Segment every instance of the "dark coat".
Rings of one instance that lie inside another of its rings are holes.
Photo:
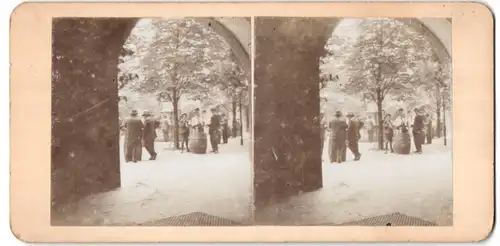
[[[144,126],[140,118],[135,116],[132,116],[126,119],[125,119],[122,126],[125,131],[124,146],[125,161],[140,161],[142,153],[142,145],[141,141],[143,134],[143,128]]]
[[[348,126],[344,119],[338,118],[330,121],[328,126],[331,132],[329,142],[328,153],[330,162],[342,162],[346,160],[346,140],[347,134],[346,130]]]
[[[346,130],[348,127],[347,123],[342,119],[335,119],[331,121],[330,120],[329,127],[331,131],[331,138],[333,138],[338,140],[341,142],[345,142],[346,138]]]
[[[349,121],[347,132],[347,137],[348,141],[357,141],[359,140],[361,135],[360,132],[362,125],[358,120],[353,119]]]
[[[416,115],[418,116],[415,116],[413,126],[413,134],[418,133],[424,129],[425,125],[425,120],[424,116],[420,115]]]
[[[216,131],[220,129],[221,123],[221,117],[218,115],[212,115],[210,120],[209,131]]]
[[[139,117],[130,117],[126,119],[125,119],[123,123],[123,127],[125,130],[125,138],[132,141],[135,140],[140,140],[142,137],[144,125]]]
[[[153,140],[157,138],[156,131],[157,121],[153,119],[149,118],[145,120],[144,126],[143,139],[146,140]]]

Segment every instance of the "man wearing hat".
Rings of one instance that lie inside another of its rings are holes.
[[[218,153],[218,145],[220,142],[220,130],[219,132],[221,122],[220,117],[217,112],[216,108],[212,108],[211,111],[212,115],[210,119],[209,131],[210,139],[211,144],[213,153]]]
[[[425,138],[425,129],[424,131],[425,121],[424,116],[423,116],[418,108],[415,108],[414,110],[416,117],[415,115],[412,131],[414,138],[414,142],[416,149],[416,153],[421,154],[422,152],[422,146],[424,142]]]
[[[124,120],[123,125],[124,130],[125,128],[124,146],[125,158],[126,162],[136,162],[141,160],[142,152],[142,146],[143,128],[143,124],[141,120],[138,116],[137,110],[132,110],[129,117]]]
[[[348,120],[347,138],[348,144],[349,149],[350,149],[354,156],[354,161],[356,161],[360,160],[361,154],[359,151],[359,147],[358,142],[361,136],[360,133],[361,124],[359,120],[354,119],[354,114],[349,112],[346,116]]]
[[[154,141],[157,137],[156,132],[157,122],[152,116],[150,112],[146,111],[145,110],[143,114],[144,120],[144,127],[143,136],[144,146],[148,152],[150,156],[150,160],[155,160],[157,156],[157,154],[155,151],[154,145]]]
[[[328,151],[330,163],[343,163],[346,159],[346,130],[348,126],[345,120],[342,116],[341,111],[336,111],[335,116],[333,120],[329,122],[328,127],[330,132],[329,143],[329,147]]]

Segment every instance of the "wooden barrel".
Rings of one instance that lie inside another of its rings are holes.
[[[198,131],[191,131],[189,138],[189,148],[192,153],[201,154],[205,154],[207,150],[207,137],[206,133]]]
[[[398,131],[398,132],[395,133],[393,141],[393,145],[394,151],[398,154],[409,154],[411,149],[411,138],[409,133],[403,133]]]

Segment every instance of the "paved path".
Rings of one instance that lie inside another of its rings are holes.
[[[362,159],[357,162],[351,161],[353,157],[351,153],[348,153],[348,162],[337,164],[323,163],[323,188],[317,191],[303,194],[266,208],[263,212],[258,214],[261,223],[268,224],[294,225],[305,224],[318,224],[327,223],[338,224],[396,212],[416,217],[442,225],[452,225],[452,170],[451,147],[445,148],[442,139],[435,140],[433,144],[424,146],[424,153],[420,155],[415,154],[409,155],[385,154],[379,151],[371,150],[374,144],[362,143],[360,147],[363,154]],[[327,160],[326,152],[323,159]]]
[[[202,212],[247,224],[251,217],[252,189],[252,170],[247,140],[242,147],[239,139],[231,139],[229,144],[220,146],[220,153],[200,155],[171,150],[165,143],[157,142],[155,147],[159,153],[157,161],[144,161],[136,163],[122,163],[121,168],[122,187],[116,190],[88,197],[77,203],[67,207],[63,214],[56,215],[60,223],[76,225],[100,225],[138,223],[195,212]],[[145,150],[142,158],[146,160],[150,157]]]
[[[118,190],[89,197],[68,207],[63,214],[56,215],[60,224],[81,225],[99,225],[140,223],[195,212],[202,212],[232,220],[241,223],[247,223],[251,220],[252,188],[252,169],[247,141],[244,146],[239,146],[239,139],[232,139],[229,145],[222,145],[220,154],[197,155],[172,151],[162,143],[157,143],[159,155],[157,160],[122,164],[122,187]],[[452,225],[452,172],[451,149],[443,147],[442,140],[435,140],[433,144],[424,146],[424,154],[403,156],[371,150],[372,144],[362,143],[360,147],[363,154],[361,161],[357,162],[348,161],[342,164],[323,163],[323,176],[324,188],[315,192],[305,193],[269,207],[257,215],[263,223],[287,225],[332,223],[337,224],[397,212],[421,218],[442,225]],[[350,152],[347,159],[352,160]],[[144,159],[149,158],[145,152]]]

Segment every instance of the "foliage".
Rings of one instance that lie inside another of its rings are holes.
[[[338,89],[346,94],[360,97],[363,102],[373,102],[377,104],[378,118],[382,120],[384,100],[407,101],[414,99],[418,96],[422,78],[419,74],[419,65],[433,55],[430,44],[424,34],[418,33],[404,23],[394,19],[364,19],[358,26],[359,37],[351,44],[337,38],[332,41],[334,48],[330,50],[337,59],[344,60],[335,69],[343,78],[336,80]],[[383,149],[383,130],[381,122],[379,122],[379,147]]]
[[[451,74],[450,63],[440,61],[436,55],[434,55],[429,59],[421,62],[418,73],[421,77],[421,89],[425,92],[427,97],[432,100],[429,109],[435,112],[438,104],[439,106],[444,98],[445,107],[448,111],[451,107]]]
[[[156,95],[156,100],[170,102],[172,103],[174,114],[174,124],[178,128],[179,103],[181,98],[188,100],[200,101],[203,106],[220,104],[221,95],[230,94],[228,89],[242,71],[232,59],[232,55],[229,47],[225,40],[209,27],[194,19],[186,18],[178,19],[150,19],[149,32],[153,34],[149,40],[142,38],[136,38],[125,44],[123,54],[120,58],[127,66],[123,65],[118,78],[131,90],[144,95]],[[177,130],[174,139],[178,139]],[[137,36],[142,36],[140,31]]]
[[[229,49],[223,39],[218,35],[214,31],[193,19],[153,19],[152,26],[155,30],[156,35],[147,52],[141,60],[141,67],[145,79],[140,83],[136,83],[133,89],[142,93],[164,92],[159,94],[160,100],[178,101],[182,95],[188,94],[195,98],[200,90],[203,91],[205,84],[209,83],[212,78],[211,69],[214,60],[224,59]]]
[[[350,94],[358,94],[367,99],[381,104],[389,94],[399,100],[403,100],[414,95],[414,89],[416,84],[420,83],[420,77],[415,71],[415,67],[418,62],[427,59],[432,53],[430,45],[424,36],[417,33],[398,20],[390,19],[369,19],[361,22],[359,26],[360,34],[356,42],[350,50],[350,54],[344,62],[342,71],[348,79],[348,82],[343,85],[343,90]]]

